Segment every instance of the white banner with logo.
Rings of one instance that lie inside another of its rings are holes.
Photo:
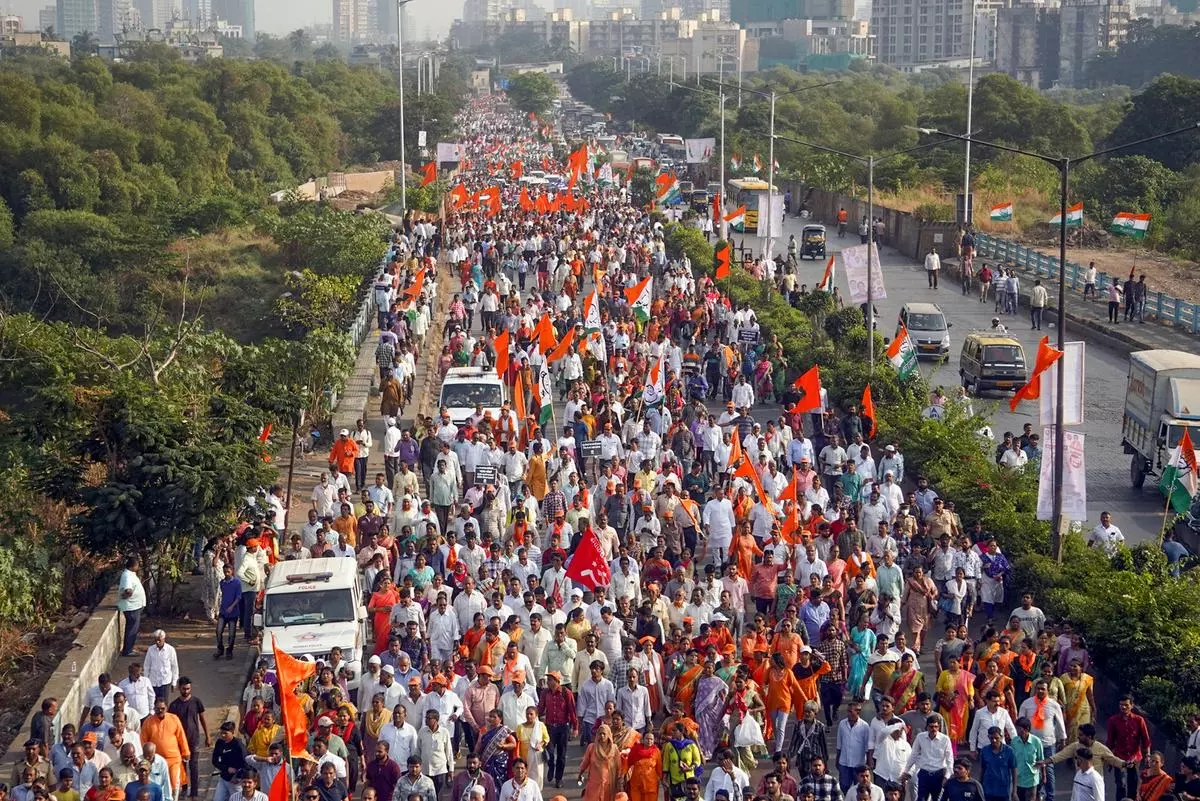
[[[758,198],[758,211],[757,236],[761,238],[767,238],[777,240],[783,238],[782,221],[784,211],[783,194],[773,194],[770,201],[770,211],[768,215],[768,196],[766,191],[757,192]],[[770,223],[769,228],[766,222]]]
[[[701,138],[697,139],[685,139],[686,164],[701,164],[709,162],[714,155],[716,148],[716,138]]]
[[[1064,437],[1063,514],[1068,521],[1087,521],[1087,508],[1084,451],[1084,434],[1066,430]],[[1053,427],[1046,426],[1043,430],[1037,513],[1037,520],[1053,521],[1053,472],[1055,440]]]
[[[849,303],[856,305],[867,303],[867,285],[868,273],[867,254],[868,244],[841,249],[840,253],[849,290]],[[877,244],[870,259],[871,283],[871,297],[873,301],[883,300],[887,298]]]
[[[1057,369],[1065,369],[1064,414],[1066,426],[1083,425],[1084,384],[1085,370],[1084,366],[1085,342],[1065,342],[1063,357],[1040,376],[1040,421],[1043,426],[1051,426],[1055,424],[1055,406],[1057,395]],[[1036,360],[1036,352],[1030,355]]]
[[[465,156],[465,145],[461,143],[447,142],[437,142],[437,160],[439,163],[448,162],[459,162],[463,160]]]

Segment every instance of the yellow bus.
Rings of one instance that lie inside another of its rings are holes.
[[[751,176],[732,179],[727,182],[728,190],[726,209],[735,209],[744,205],[746,209],[743,225],[731,224],[730,229],[739,233],[758,233],[759,199],[768,190],[769,184],[764,180]]]

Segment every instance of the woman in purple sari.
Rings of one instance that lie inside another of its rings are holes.
[[[510,759],[514,754],[517,747],[517,740],[510,730],[502,724],[502,716],[498,709],[492,709],[487,716],[488,728],[480,737],[476,746],[476,751],[479,755],[485,771],[492,776],[498,787],[510,779]]]
[[[727,683],[715,675],[715,667],[712,661],[705,662],[701,677],[697,680],[694,699],[694,715],[700,729],[698,741],[702,755],[706,761],[711,758],[717,747],[723,728],[722,723],[728,690]]]

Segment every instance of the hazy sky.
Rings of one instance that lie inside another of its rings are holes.
[[[259,31],[275,34],[283,34],[300,27],[316,24],[330,24],[332,17],[332,0],[256,0],[256,13]],[[408,7],[408,18],[413,30],[405,30],[405,40],[424,38],[428,31],[440,38],[445,36],[453,19],[462,15],[462,0],[414,0]],[[15,13],[24,17],[24,23],[27,30],[38,27],[38,10],[53,3],[46,0],[0,0],[0,13]]]

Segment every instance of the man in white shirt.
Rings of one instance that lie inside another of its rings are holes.
[[[902,719],[893,716],[883,724],[880,738],[876,743],[874,753],[874,773],[882,779],[894,784],[899,785],[906,766],[911,756],[912,748],[906,737],[906,727]]]
[[[714,489],[714,497],[703,507],[702,520],[708,539],[706,546],[706,563],[718,565],[725,562],[732,540],[733,532],[736,522],[731,501],[725,497],[724,489],[719,486]]]
[[[536,695],[526,683],[526,675],[525,670],[518,670],[513,673],[511,687],[501,695],[499,707],[505,726],[515,732],[518,726],[525,721],[527,707],[537,707],[538,703]]]
[[[418,732],[407,720],[407,713],[404,705],[396,704],[393,709],[392,722],[384,725],[380,731],[378,740],[387,743],[389,748],[389,757],[398,764],[406,766],[408,757],[415,753],[417,746]]]
[[[1004,735],[1006,742],[1010,742],[1016,735],[1015,725],[1007,709],[1000,704],[1001,696],[999,691],[992,689],[985,694],[985,707],[976,710],[974,719],[968,739],[973,759],[978,760],[980,751],[990,747],[989,730],[994,727],[999,728]]]
[[[1080,748],[1076,753],[1075,758],[1076,772],[1072,786],[1071,801],[1105,801],[1105,784],[1103,776],[1092,765],[1093,753],[1089,748]]]
[[[439,593],[435,608],[428,614],[427,627],[431,658],[437,661],[443,661],[451,659],[460,638],[459,618],[455,610],[450,610],[447,599],[447,593]]]
[[[153,709],[154,702],[156,697],[154,688],[150,681],[143,673],[143,666],[139,663],[131,663],[128,669],[128,676],[119,683],[119,688],[125,695],[128,706],[137,711],[141,718],[148,716]]]
[[[626,725],[636,731],[644,733],[651,720],[652,713],[650,697],[648,689],[640,684],[638,678],[638,671],[636,667],[631,667],[626,670],[625,683],[617,692],[616,699],[617,710],[624,716]]]
[[[167,636],[164,630],[158,629],[153,633],[154,643],[146,652],[144,662],[144,668],[147,678],[154,688],[155,697],[167,700],[173,687],[179,678],[179,666],[175,648],[166,642]]]
[[[1124,541],[1123,535],[1120,529],[1112,523],[1111,512],[1103,511],[1100,516],[1100,521],[1089,534],[1087,541],[1089,547],[1101,547],[1109,557],[1115,556]]]
[[[906,764],[902,778],[907,781],[915,767],[917,774],[917,786],[916,801],[936,801],[940,796],[943,785],[952,772],[953,760],[953,745],[947,735],[941,732],[941,721],[939,717],[931,715],[926,721],[926,733],[914,737],[912,752]]]
[[[119,579],[117,608],[123,615],[124,629],[120,656],[127,657],[135,656],[134,644],[135,644],[142,613],[146,605],[146,594],[138,573],[140,565],[139,558],[130,556],[126,561],[126,567]]]
[[[499,798],[503,801],[543,801],[542,793],[537,783],[529,777],[528,767],[524,759],[518,758],[513,761],[511,766],[512,778],[503,783],[499,791]]]
[[[743,789],[750,786],[750,779],[746,772],[734,764],[732,749],[726,749],[719,754],[719,765],[713,770],[706,787],[704,797],[705,801],[715,801],[717,792],[723,789],[730,799],[741,798]]]

